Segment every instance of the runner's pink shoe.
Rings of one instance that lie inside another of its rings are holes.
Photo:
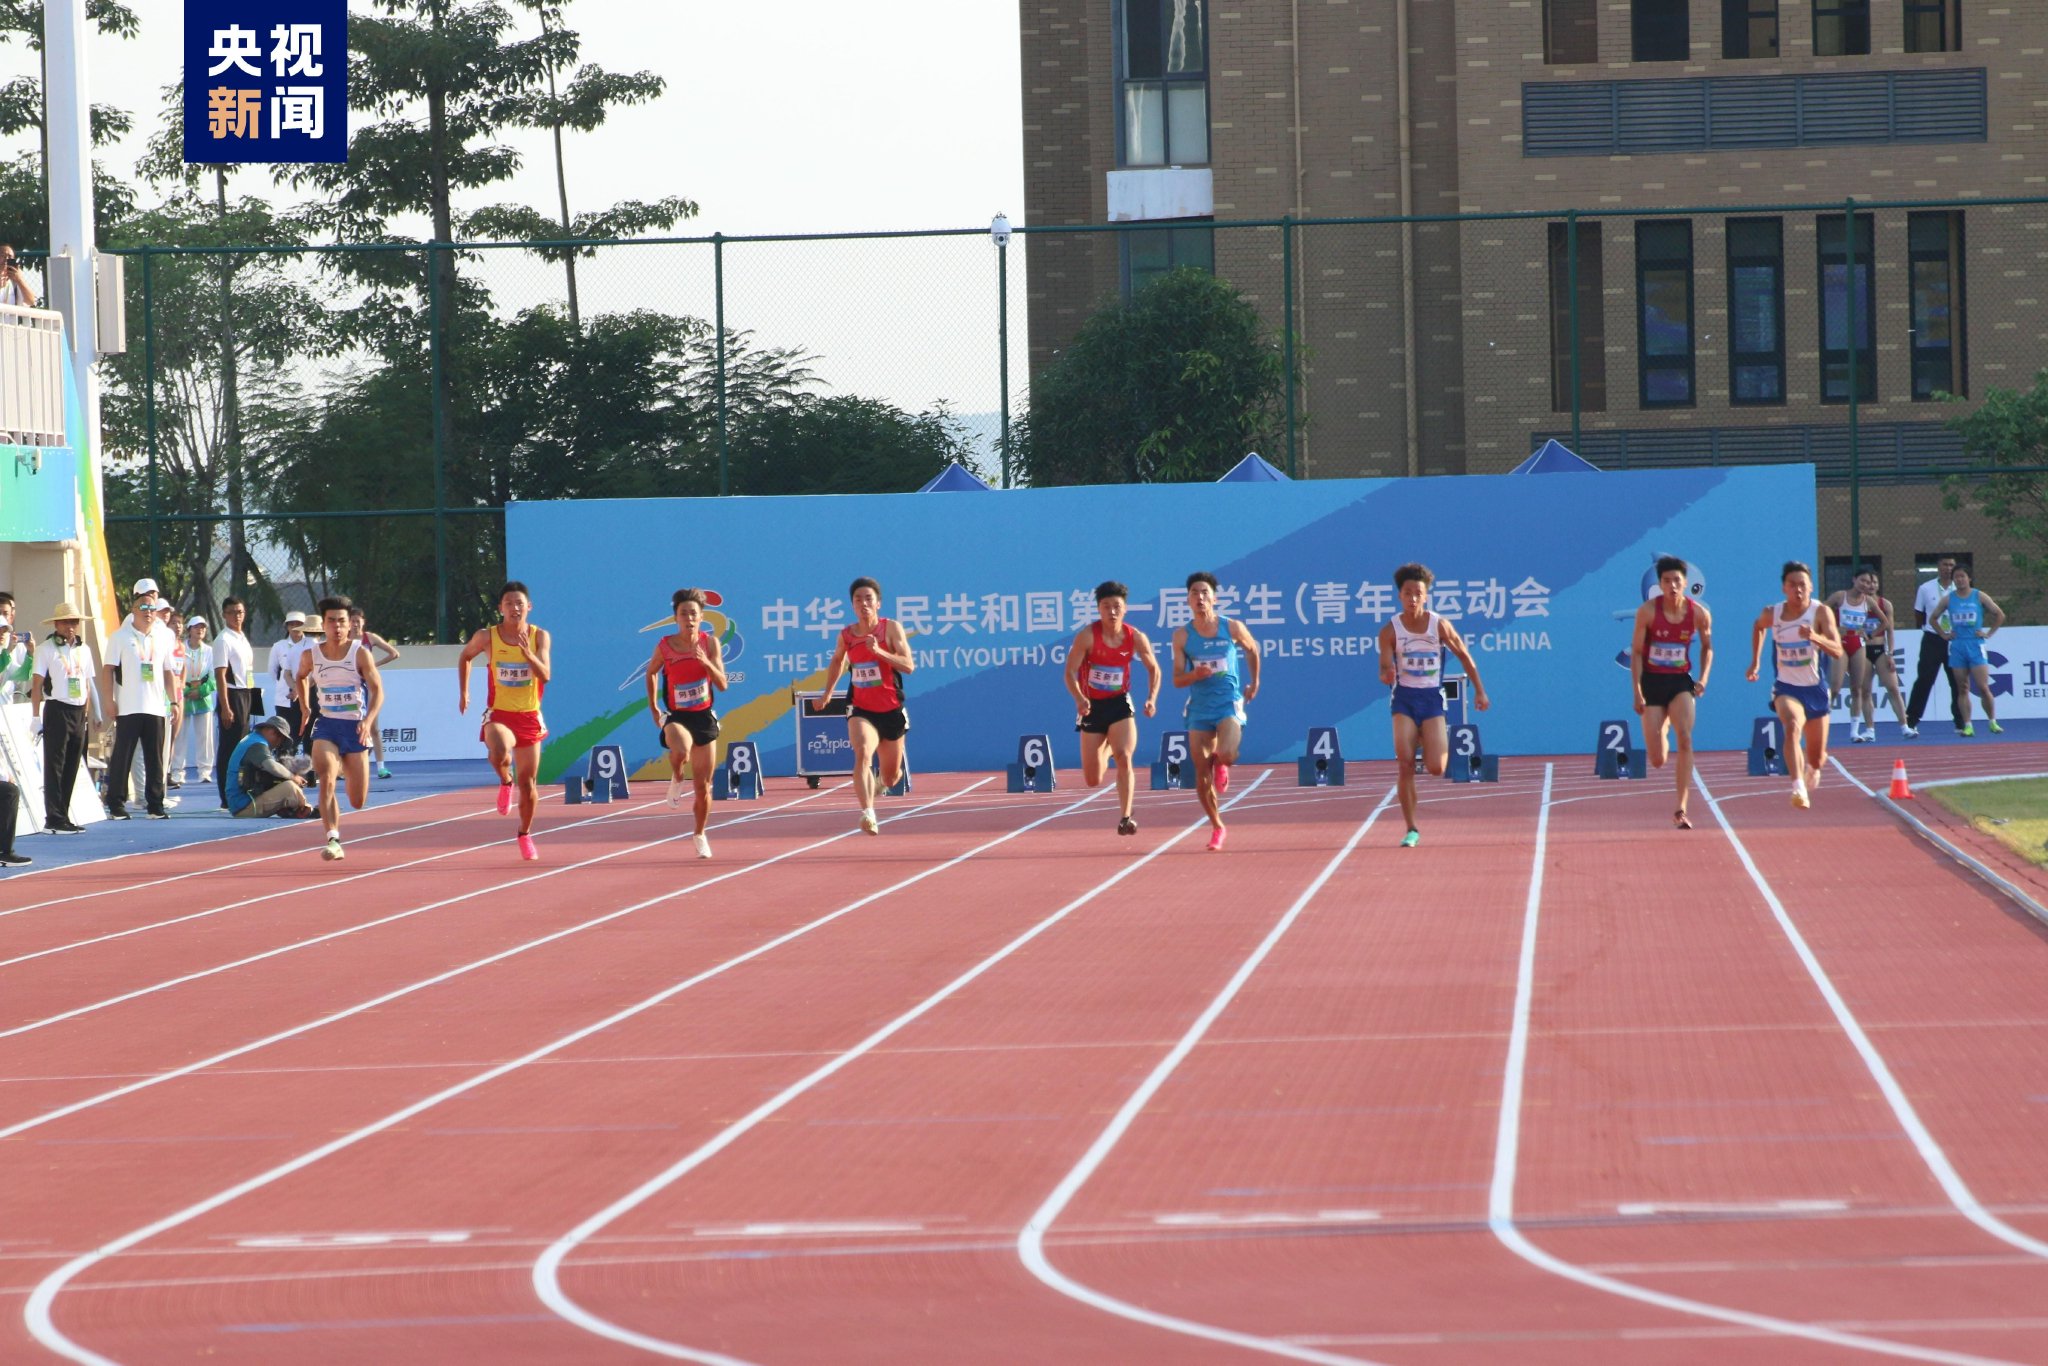
[[[520,834],[517,838],[517,845],[522,860],[529,861],[538,861],[538,855],[537,849],[530,834]]]
[[[1208,846],[1209,851],[1222,851],[1225,841],[1225,828],[1217,827],[1212,833]]]
[[[1213,784],[1215,792],[1220,794],[1228,790],[1229,783],[1230,765],[1219,762],[1213,765]]]
[[[496,799],[496,812],[501,815],[509,814],[512,802],[513,786],[508,783],[502,783],[499,788]]]

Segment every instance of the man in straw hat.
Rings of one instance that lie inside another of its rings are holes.
[[[54,833],[77,834],[84,830],[70,819],[72,793],[84,759],[91,717],[106,717],[105,701],[97,685],[97,672],[93,652],[81,634],[83,612],[68,600],[60,602],[45,623],[54,629],[39,644],[33,664],[30,703],[44,745],[45,828]]]

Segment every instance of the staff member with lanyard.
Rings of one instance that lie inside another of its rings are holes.
[[[104,720],[105,703],[94,681],[96,671],[93,651],[81,636],[82,612],[68,601],[60,601],[47,624],[55,628],[39,645],[34,662],[30,701],[44,749],[45,827],[53,833],[80,834],[84,829],[70,819],[72,793],[84,758],[89,731],[88,701],[93,714]]]
[[[114,632],[108,642],[105,669],[113,686],[117,714],[114,746],[107,770],[106,806],[111,819],[128,819],[129,770],[139,747],[144,765],[147,814],[154,819],[167,819],[164,771],[168,668],[177,641],[156,616],[158,587],[153,579],[143,578],[133,586],[132,619]]]
[[[216,683],[216,709],[219,731],[216,753],[224,759],[216,768],[216,783],[222,809],[231,809],[228,790],[230,771],[225,759],[233,755],[241,740],[249,733],[252,717],[262,710],[262,690],[253,684],[253,649],[243,631],[247,610],[244,600],[231,596],[222,601],[223,630],[212,648],[213,671]]]

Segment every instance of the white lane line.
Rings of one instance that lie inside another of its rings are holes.
[[[691,1230],[694,1236],[711,1238],[849,1236],[916,1233],[925,1231],[923,1223],[898,1221],[815,1221],[811,1222],[762,1222],[731,1225],[697,1227]]]
[[[2030,780],[2048,778],[2048,772],[2027,772],[2023,773],[2001,773],[1951,777],[1925,780],[1914,780],[1913,786],[1921,788],[1953,786],[1992,782]],[[1836,759],[1838,768],[1841,763]],[[1836,758],[1831,754],[1830,759]]]
[[[1015,1242],[1020,1259],[1038,1280],[1065,1296],[1118,1317],[1182,1335],[1233,1345],[1271,1355],[1335,1366],[1356,1366],[1365,1359],[1318,1351],[1282,1339],[1245,1333],[1154,1311],[1114,1297],[1071,1278],[1050,1263],[1043,1247],[1046,1233],[1161,1088],[1245,984],[1305,908],[1398,796],[1398,786],[1390,787],[1354,833],[1299,896],[1213,1000],[1128,1099],[1083,1156],[1024,1225]]]
[[[1206,819],[1192,824],[1043,919],[918,1004],[751,1111],[675,1163],[583,1221],[549,1246],[534,1263],[531,1280],[539,1297],[554,1313],[594,1334],[664,1357],[721,1366],[734,1366],[738,1359],[637,1332],[583,1308],[561,1287],[560,1267],[568,1255],[612,1223],[731,1145],[774,1114],[942,1004],[1011,955],[1208,824]],[[1273,773],[1269,768],[1223,806],[1228,809],[1255,792]]]
[[[672,985],[655,994],[529,1052],[434,1093],[351,1132],[75,1258],[37,1283],[24,1305],[24,1322],[31,1336],[54,1353],[87,1366],[119,1366],[110,1359],[70,1340],[54,1323],[52,1311],[56,1297],[69,1282],[94,1265],[394,1127],[441,1104],[570,1047],[858,910],[1071,812],[1099,794],[1091,793],[1059,810],[865,896]],[[856,835],[847,831],[648,900],[468,966],[475,967],[686,894]],[[237,1051],[241,1052],[363,1010],[470,969],[465,967]],[[989,782],[992,776],[921,806],[920,810],[966,795]]]
[[[1643,1217],[1673,1214],[1740,1215],[1841,1212],[1850,1209],[1847,1201],[1824,1199],[1783,1199],[1775,1200],[1712,1202],[1625,1202],[1616,1206],[1616,1212],[1623,1217]]]
[[[1175,1228],[1218,1228],[1302,1226],[1375,1222],[1383,1218],[1379,1210],[1339,1209],[1300,1213],[1270,1212],[1195,1212],[1155,1215],[1152,1220],[1156,1226]]]
[[[120,887],[104,888],[0,910],[0,917],[106,896],[121,896],[197,877],[204,877],[260,863],[297,856],[316,847],[308,845],[235,862],[216,865]],[[293,822],[280,822],[252,831],[242,824],[224,825],[221,835],[157,849],[127,851],[89,860],[34,868],[28,873],[10,873],[6,882],[17,883],[27,877],[93,867],[131,857],[148,857],[220,843],[229,839],[261,837],[265,833],[290,831],[299,827]],[[362,843],[471,818],[486,812],[478,811],[358,837],[352,843]],[[442,791],[379,804],[379,811],[450,795]],[[548,800],[551,794],[544,793],[541,800]]]
[[[0,959],[0,969],[71,951],[205,918],[246,907],[273,903],[280,893],[273,887],[259,894],[208,909],[127,928]],[[503,838],[445,850],[422,857],[337,878],[319,885],[323,891],[352,883],[516,842],[515,838]],[[613,818],[613,813],[605,813],[551,828],[543,833],[550,835]],[[295,854],[310,859],[316,851],[316,846],[309,845]],[[475,813],[429,824],[436,825],[471,818]],[[661,803],[650,803],[621,811],[651,809]],[[291,948],[322,941],[314,938]],[[13,1031],[0,1031],[1,1039]]]
[[[1957,1210],[1991,1236],[2035,1257],[2048,1258],[2048,1243],[2010,1226],[1983,1205],[1960,1176],[1940,1144],[1928,1130],[1882,1056],[1830,978],[1767,879],[1763,876],[1737,832],[1702,784],[1701,789],[1749,875],[1799,959],[1887,1101],[1922,1160]]]
[[[1864,794],[1881,803],[1948,855],[2000,891],[2036,920],[2048,925],[2048,907],[2018,885],[2010,881],[1923,822],[1909,810],[1889,796],[1888,792],[1880,792],[1865,784],[1831,754],[1830,760],[1843,775]],[[1921,783],[1922,787],[1934,786],[1934,783]]]
[[[494,884],[253,954],[167,979],[64,1011],[0,1030],[0,1040],[15,1037],[243,967],[404,920],[466,901],[500,892],[546,878],[677,841],[686,836],[674,835],[621,849],[541,873]],[[138,932],[125,931],[63,947],[77,947]],[[596,823],[606,818],[599,815],[559,829]],[[62,950],[54,948],[8,962],[19,962]],[[273,900],[275,892],[237,905]],[[451,856],[442,854],[414,861],[420,863]],[[194,919],[217,912],[203,912],[185,919]],[[356,876],[375,876],[378,870]],[[494,844],[510,844],[509,839]]]
[[[1547,784],[1539,812],[1518,964],[1516,991],[1496,1140],[1495,1161],[1489,1196],[1488,1226],[1503,1245],[1538,1268],[1596,1290],[1681,1313],[1714,1319],[1778,1335],[1790,1336],[1872,1353],[1959,1366],[2018,1366],[1994,1359],[1929,1349],[1717,1305],[1649,1289],[1568,1262],[1533,1244],[1516,1224],[1514,1200],[1534,989],[1534,976],[1551,803]],[[1725,827],[1726,823],[1696,768],[1694,781]]]
[[[1,1128],[0,1141],[70,1115],[208,1068],[353,1016],[660,903],[730,879],[848,837],[853,831],[847,831],[619,910],[565,928],[390,991],[378,997],[171,1070],[156,1073]],[[848,785],[844,784],[785,803],[793,806],[827,795]],[[587,866],[573,863],[538,876],[552,876]],[[756,818],[749,814],[727,824],[736,824]],[[655,841],[637,848],[649,848],[667,841]],[[605,855],[586,863],[617,856]]]

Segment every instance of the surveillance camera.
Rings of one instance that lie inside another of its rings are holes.
[[[998,247],[1006,247],[1012,235],[1012,228],[1006,214],[998,213],[992,220],[990,227],[991,238]]]

